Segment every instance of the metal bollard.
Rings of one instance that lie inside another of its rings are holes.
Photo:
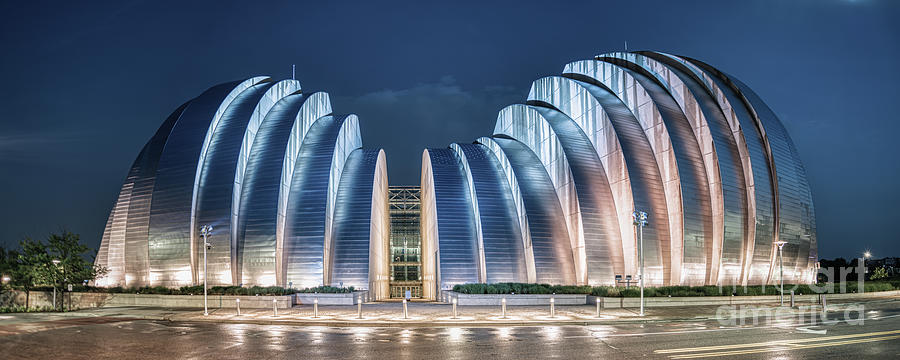
[[[601,312],[601,299],[602,298],[598,297],[596,299],[596,315],[599,319]]]
[[[273,297],[273,317],[278,317],[277,310],[277,299],[274,299]]]
[[[551,296],[550,301],[550,318],[555,317],[555,297]]]
[[[794,290],[791,290],[790,295],[790,306],[792,309],[795,305]]]
[[[362,319],[362,297],[361,294],[358,298],[358,319]]]
[[[457,319],[457,314],[458,316],[457,309],[457,298],[453,297],[452,300],[452,307],[453,319]]]
[[[318,297],[314,298],[314,318],[318,318]]]
[[[821,298],[822,308],[823,312],[827,312],[827,305],[826,298],[825,294],[820,294]]]
[[[403,306],[403,315],[404,319],[408,319],[408,313],[407,304],[407,300],[404,298],[402,302]]]
[[[236,300],[236,305],[237,315],[239,316],[241,315],[240,308],[240,300],[238,297]]]
[[[506,314],[507,302],[505,297],[504,296],[501,300],[501,306],[502,314],[502,318],[506,319]]]

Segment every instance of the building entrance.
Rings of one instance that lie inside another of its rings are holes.
[[[390,284],[390,290],[391,298],[403,298],[409,289],[411,298],[422,298],[420,214],[420,188],[416,186],[390,186],[389,191],[390,221],[391,225],[390,236],[391,269]]]

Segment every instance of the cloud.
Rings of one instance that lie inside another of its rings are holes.
[[[38,132],[0,135],[0,162],[12,163],[29,161],[43,154],[54,152],[59,152],[61,147],[66,146],[78,142],[85,141],[90,138],[90,134],[82,131],[75,132]]]
[[[466,143],[491,134],[499,110],[512,103],[524,102],[527,91],[508,86],[492,86],[479,89],[465,89],[450,76],[445,76],[435,82],[418,84],[407,89],[384,89],[364,94],[357,97],[333,97],[335,111],[339,113],[354,113],[359,115],[363,141],[366,147],[384,148],[388,158],[389,182],[393,185],[418,185],[422,151],[427,147],[445,147],[454,142]]]

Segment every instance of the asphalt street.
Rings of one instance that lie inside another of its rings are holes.
[[[258,359],[351,359],[362,358],[381,359],[562,358],[566,359],[599,358],[621,359],[642,358],[677,359],[704,358],[765,359],[900,358],[900,299],[861,303],[863,307],[850,312],[830,312],[825,320],[819,317],[794,317],[778,319],[761,316],[756,324],[750,321],[734,324],[716,321],[663,321],[595,326],[450,327],[327,327],[158,321],[117,317],[45,318],[0,314],[0,353],[2,358],[71,359]]]

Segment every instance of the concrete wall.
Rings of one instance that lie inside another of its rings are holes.
[[[731,305],[768,304],[775,304],[780,302],[780,296],[775,295],[771,296],[707,296],[685,297],[645,297],[645,307],[668,307]],[[512,295],[490,294],[465,294],[448,291],[441,293],[441,302],[450,303],[455,297],[459,306],[471,305],[492,306],[499,306],[503,297],[507,298],[507,305],[524,305],[539,306],[548,305],[551,295],[521,294]],[[827,300],[847,300],[886,297],[900,297],[900,290],[880,292],[831,294],[826,294]],[[556,305],[595,305],[598,297],[590,295],[558,294],[554,296]],[[603,308],[636,308],[640,306],[640,297],[599,297]],[[811,295],[795,295],[795,303],[817,303],[819,294]],[[785,294],[785,304],[790,302],[790,294]]]
[[[301,305],[313,305],[316,298],[318,300],[319,305],[356,305],[361,298],[363,302],[370,301],[368,291],[356,291],[352,293],[322,293],[318,294],[314,293],[298,293],[294,294],[294,304]]]
[[[583,305],[587,303],[586,299],[587,295],[569,294],[559,294],[555,295],[545,294],[522,294],[512,295],[490,294],[465,294],[453,292],[448,292],[445,297],[446,302],[450,302],[455,298],[459,306],[473,305],[488,306],[501,305],[502,300],[505,296],[508,305],[529,305],[533,306],[544,305],[549,305],[552,296],[556,305]]]
[[[65,305],[72,308],[112,307],[127,306],[165,307],[180,308],[203,308],[203,295],[164,295],[142,294],[125,294],[64,292],[56,295],[62,297]],[[271,308],[274,300],[278,308],[283,309],[290,308],[293,304],[292,296],[243,296],[221,295],[208,295],[208,307],[212,309],[221,308],[236,308],[236,299],[240,299],[240,308]],[[33,307],[52,306],[52,292],[31,292],[28,306]],[[26,295],[24,291],[14,291],[12,296],[7,299],[5,305],[25,305]]]

